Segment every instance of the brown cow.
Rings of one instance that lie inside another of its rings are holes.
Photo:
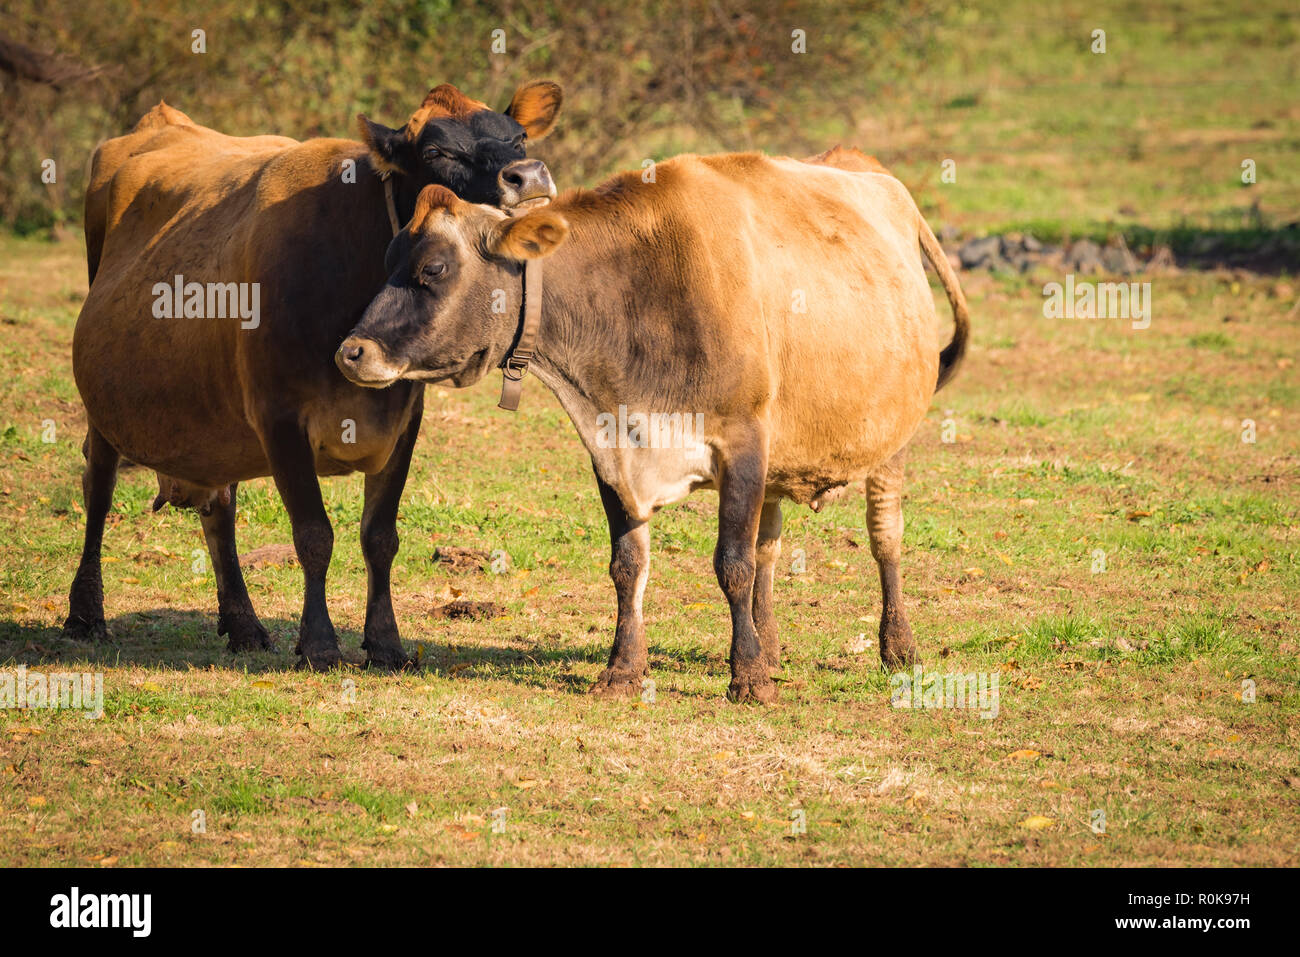
[[[648,520],[656,509],[704,486],[719,490],[719,535],[713,565],[732,612],[731,698],[774,701],[779,650],[772,604],[773,567],[779,553],[782,498],[817,507],[851,482],[866,481],[869,535],[883,585],[880,654],[890,668],[916,661],[916,649],[900,598],[902,450],[923,420],[933,392],[951,378],[967,347],[968,311],[954,272],[907,190],[888,174],[858,171],[865,157],[822,157],[813,163],[753,154],[680,157],[657,165],[653,184],[630,172],[518,217],[466,203],[437,186],[423,191],[408,229],[394,241],[395,270],[335,359],[358,384],[380,387],[405,379],[474,380],[501,362],[516,335],[523,261],[548,256],[533,369],[565,407],[592,458],[611,533],[618,616],[612,658],[593,691],[635,693],[648,669],[641,605],[648,574]],[[956,319],[955,337],[940,352],[934,303],[917,250],[918,242],[940,277]],[[491,308],[503,289],[513,308]]]
[[[366,472],[361,541],[369,577],[364,646],[369,664],[392,667],[406,662],[391,604],[389,571],[398,546],[395,519],[422,411],[422,387],[415,383],[382,393],[357,388],[342,377],[330,358],[385,280],[384,255],[398,223],[410,217],[421,189],[431,183],[450,187],[469,200],[507,206],[547,199],[555,189],[544,163],[524,158],[524,144],[550,132],[562,100],[558,85],[538,81],[521,86],[503,114],[447,85],[435,87],[405,126],[392,130],[358,116],[364,143],[339,139],[237,138],[206,129],[164,103],[149,112],[131,134],[105,142],[96,152],[85,212],[91,288],[75,329],[73,369],[89,420],[83,483],[87,516],[85,547],[72,589],[65,634],[76,639],[106,638],[100,563],[102,534],[121,456],[159,472],[159,500],[199,509],[218,584],[219,634],[228,635],[231,651],[272,646],[254,612],[238,564],[234,527],[237,484],[272,474],[290,516],[307,587],[297,650],[309,666],[328,667],[341,659],[323,588],[334,539],[316,476]]]

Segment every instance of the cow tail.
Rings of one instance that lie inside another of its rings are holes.
[[[935,391],[941,389],[954,375],[966,352],[969,340],[970,328],[968,306],[955,272],[939,242],[923,216],[918,211],[919,239],[922,250],[936,272],[943,286],[953,312],[955,327],[953,338],[941,352],[939,358],[939,369]]]

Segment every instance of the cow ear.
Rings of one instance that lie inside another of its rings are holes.
[[[402,161],[407,142],[404,130],[395,130],[369,120],[366,116],[358,113],[357,120],[361,138],[368,146],[378,172],[404,172]]]
[[[386,275],[391,276],[401,263],[409,254],[413,245],[409,226],[402,229],[393,239],[386,250],[384,267]]]
[[[537,259],[551,254],[565,241],[569,232],[569,225],[562,215],[542,208],[519,217],[503,220],[496,229],[489,244],[490,252],[496,256],[513,260]]]
[[[519,87],[506,111],[507,115],[523,126],[529,139],[540,140],[551,132],[559,113],[563,98],[561,87],[552,81],[532,81]]]

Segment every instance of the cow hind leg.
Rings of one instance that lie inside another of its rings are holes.
[[[778,696],[755,626],[753,607],[756,567],[756,543],[765,494],[766,468],[765,446],[756,442],[750,448],[732,455],[724,462],[719,487],[719,534],[714,556],[715,573],[730,607],[732,630],[730,664],[732,676],[727,696],[734,701],[774,702]]]
[[[780,668],[780,650],[777,624],[774,612],[773,593],[775,566],[781,552],[782,514],[780,500],[764,502],[760,516],[756,546],[756,567],[752,611],[754,626],[758,636],[764,662],[768,668],[774,671]]]
[[[597,476],[597,482],[610,529],[611,553],[609,572],[617,593],[617,618],[615,638],[608,664],[590,690],[592,694],[603,696],[626,696],[639,694],[648,670],[648,651],[645,637],[642,604],[649,571],[649,527],[647,522],[634,520],[628,516],[616,492]]]
[[[304,431],[294,422],[278,422],[266,429],[263,440],[275,483],[290,516],[295,550],[304,573],[304,604],[296,653],[300,656],[302,665],[317,670],[326,670],[339,664],[342,658],[335,630],[330,619],[326,600],[325,581],[333,545],[333,531],[324,506],[311,445]]]
[[[390,569],[398,551],[397,514],[421,420],[422,405],[417,404],[410,422],[382,471],[367,476],[365,482],[365,501],[361,524],[361,546],[367,570],[367,604],[363,644],[369,667],[397,670],[411,666],[414,660],[403,649],[392,603]]]
[[[63,638],[80,641],[105,640],[108,636],[103,607],[103,592],[101,562],[102,539],[107,514],[111,506],[121,456],[92,425],[83,446],[86,462],[82,478],[82,484],[86,521],[86,529],[81,559],[70,590],[69,613],[63,627]]]
[[[234,653],[275,648],[274,643],[260,622],[253,608],[238,560],[235,527],[237,482],[229,486],[229,500],[223,503],[222,496],[216,496],[209,509],[201,515],[202,526],[217,583],[218,597],[218,636],[228,636],[227,649]]]
[[[866,481],[867,518],[871,549],[878,565],[882,591],[882,613],[879,631],[880,655],[885,667],[893,669],[918,664],[920,659],[902,602],[900,571],[903,519],[901,504],[905,457],[905,451],[900,451]]]

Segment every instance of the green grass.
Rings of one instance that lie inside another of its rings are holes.
[[[603,666],[614,620],[604,524],[586,460],[561,409],[534,380],[516,417],[497,412],[492,381],[462,393],[434,388],[401,515],[402,546],[394,570],[397,610],[408,643],[422,645],[423,669],[416,675],[304,674],[291,668],[302,581],[292,566],[247,571],[252,599],[282,650],[233,659],[216,636],[212,577],[190,567],[203,538],[192,514],[149,513],[154,479],[137,469],[122,474],[105,543],[105,591],[113,641],[102,647],[63,644],[58,635],[83,529],[77,482],[82,411],[40,384],[65,371],[73,316],[45,290],[78,280],[78,247],[7,240],[0,278],[0,315],[15,316],[8,347],[23,357],[0,387],[3,456],[0,657],[5,667],[105,672],[105,718],[43,710],[0,716],[5,863],[632,863],[1295,864],[1294,787],[1300,687],[1292,596],[1300,591],[1297,411],[1285,362],[1291,327],[1268,279],[1161,278],[1158,301],[1173,303],[1148,330],[1044,319],[1034,283],[965,275],[979,338],[960,380],[940,397],[914,444],[906,499],[905,595],[929,670],[1000,675],[1000,713],[890,708],[890,678],[849,644],[875,635],[879,598],[858,495],[816,514],[788,508],[777,604],[786,658],[779,706],[760,710],[725,703],[727,620],[710,568],[717,498],[703,494],[663,511],[653,523],[652,583],[645,600],[655,701],[608,703],[581,694]],[[322,485],[337,537],[330,577],[331,610],[350,660],[359,662],[365,574],[356,540],[362,482],[351,476]],[[271,482],[241,486],[240,548],[290,541],[291,529]],[[508,551],[511,572],[451,574],[430,559],[438,543]],[[507,617],[478,623],[429,619],[451,589],[505,606]],[[1203,317],[1226,308],[1242,318],[1230,349],[1204,347]],[[1108,813],[1105,836],[1087,828],[1095,807]],[[1242,417],[1257,420],[1256,442],[1241,442]],[[1055,822],[1040,832],[1019,825],[1034,814]],[[941,442],[941,421],[952,417],[958,441]],[[57,441],[41,442],[43,419],[55,419]],[[807,833],[790,833],[795,810],[806,815]],[[806,553],[803,574],[789,568],[794,548]]]
[[[852,135],[828,128],[826,136],[858,141],[919,192],[927,214],[971,232],[1027,231],[1048,242],[1084,237],[1102,241],[1121,233],[1134,248],[1168,244],[1181,259],[1208,230],[1228,246],[1254,247],[1275,235],[1274,230],[1300,218],[1300,167],[1293,161],[1300,143],[1299,19],[1290,3],[1274,0],[1231,11],[1206,3],[1162,3],[1138,8],[1115,0],[1044,5],[1024,0],[953,8],[942,18],[935,47],[922,67],[905,59],[896,63],[896,81],[863,108]],[[957,183],[940,181],[940,163],[949,157],[957,163]],[[1091,52],[1092,30],[1106,29],[1106,53]],[[1256,183],[1243,184],[1241,163],[1248,158],[1256,163]]]

